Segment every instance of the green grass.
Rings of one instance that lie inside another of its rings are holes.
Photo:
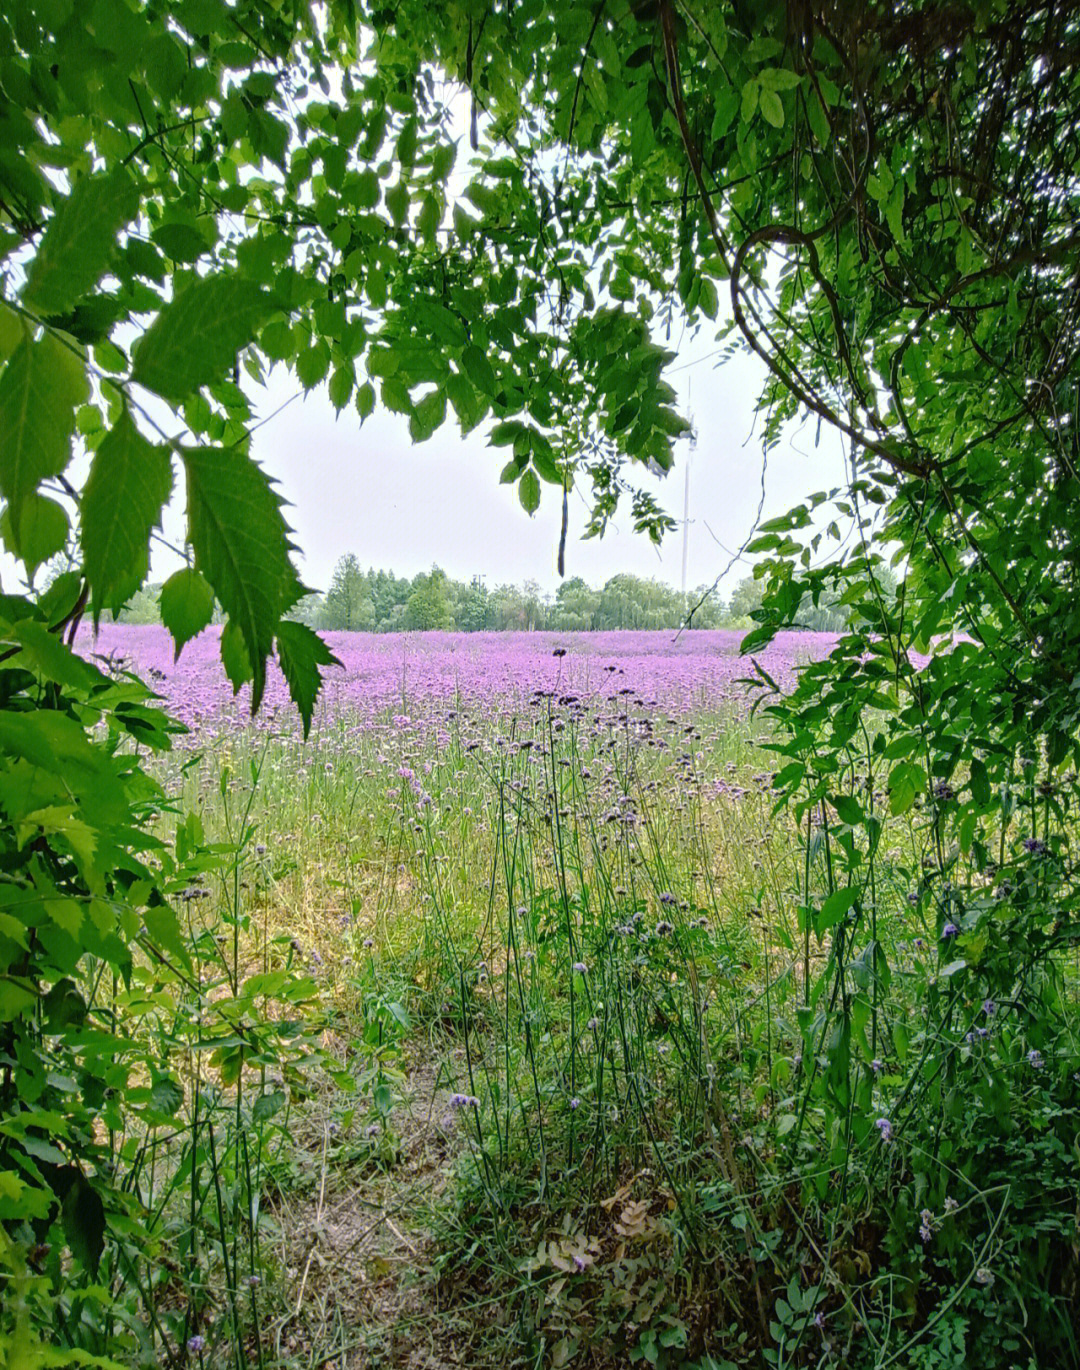
[[[921,811],[891,823],[871,864],[873,909],[818,939],[805,928],[831,890],[830,832],[774,811],[769,762],[738,715],[669,720],[609,705],[602,714],[543,701],[507,720],[470,716],[417,729],[338,722],[306,743],[245,732],[174,764],[169,781],[201,819],[210,896],[181,902],[203,973],[200,1022],[212,1038],[215,995],[265,1038],[264,1051],[206,1046],[189,1030],[184,1078],[188,1134],[196,1087],[222,1129],[221,1155],[186,1141],[161,1167],[171,1177],[196,1152],[206,1163],[200,1211],[176,1218],[190,1256],[163,1297],[198,1304],[205,1363],[553,1365],[852,1365],[1075,1364],[1067,1330],[1068,1130],[1076,1116],[1075,965],[1063,960],[1036,966],[986,1042],[965,1040],[980,1011],[978,980],[942,976],[939,897],[924,870],[935,832]],[[1052,1362],[1001,1291],[1033,1251],[1046,1270],[1040,1316],[1055,1327]],[[1049,1069],[1029,1069],[1032,996],[1052,1029],[1037,1040]],[[241,1094],[280,1105],[251,1134]],[[241,1264],[260,1279],[241,1308],[230,1302]],[[931,1213],[931,1238],[918,1237],[923,1209]]]

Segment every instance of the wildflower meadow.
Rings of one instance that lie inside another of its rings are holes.
[[[1071,791],[1021,772],[1016,821],[1002,829],[996,888],[955,862],[946,884],[929,867],[938,816],[932,803],[883,822],[872,864],[874,936],[853,920],[853,897],[829,872],[851,840],[840,801],[831,825],[820,806],[799,822],[777,800],[771,708],[836,638],[792,631],[754,660],[738,655],[738,633],[336,635],[329,640],[337,658],[306,741],[274,675],[257,719],[221,673],[213,629],[175,660],[163,629],[108,626],[78,646],[115,677],[136,668],[187,728],[153,769],[164,790],[156,829],[174,850],[175,978],[148,964],[123,997],[132,1031],[147,1045],[154,1112],[112,1144],[116,1163],[157,1213],[158,1250],[137,1267],[152,1315],[137,1335],[122,1313],[129,1274],[100,1313],[104,1346],[128,1336],[208,1364],[656,1364],[975,1364],[1005,1338],[1013,1364],[1048,1365],[1037,1347],[1066,1346],[1080,1050],[1071,1013],[1076,966],[1047,960],[1008,985],[974,968],[972,911],[1064,876],[1041,832]],[[856,763],[850,799],[872,810],[887,798]],[[839,984],[828,942],[851,925],[847,965]],[[1038,1265],[1038,1337],[1031,1329],[1032,1261]]]
[[[1036,0],[91,0],[18,0],[0,16],[0,1370],[629,1370],[1080,1370],[1080,6]],[[661,552],[682,534],[680,590],[631,574]]]

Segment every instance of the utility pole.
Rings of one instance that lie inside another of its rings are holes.
[[[687,455],[685,470],[683,536],[681,586],[682,593],[685,598],[687,587],[688,550],[690,495],[690,470],[691,458],[697,442],[697,436],[691,411],[689,418],[690,424],[689,451]]]

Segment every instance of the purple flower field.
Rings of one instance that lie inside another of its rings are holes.
[[[709,712],[746,705],[746,688],[737,683],[751,673],[750,661],[739,656],[740,630],[674,632],[666,631],[618,631],[598,633],[444,633],[389,634],[329,633],[325,638],[343,666],[328,670],[315,726],[344,714],[365,719],[389,712],[407,713],[459,706],[506,710],[537,690],[559,689],[601,699],[627,692],[672,711]],[[96,638],[88,628],[81,632],[76,646],[85,655],[140,674],[162,695],[170,711],[187,725],[243,726],[248,719],[249,687],[234,697],[219,660],[219,628],[210,628],[189,644],[175,663],[171,638],[162,626],[103,625]],[[824,655],[836,640],[830,633],[784,632],[758,658],[779,684],[790,685],[798,662]],[[262,722],[287,727],[297,719],[279,670],[271,665]]]

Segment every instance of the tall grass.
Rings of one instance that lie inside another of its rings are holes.
[[[362,1154],[394,1183],[402,1089],[418,1063],[434,1072],[432,1100],[453,1180],[425,1216],[433,1265],[432,1302],[475,1315],[455,1335],[468,1363],[818,1364],[954,1365],[994,1342],[977,1324],[1008,1326],[1009,1364],[1048,1364],[1001,1287],[1033,1249],[1047,1271],[1040,1315],[1051,1320],[1055,1363],[1073,1363],[1069,1274],[1057,1268],[1073,1211],[1059,1143],[1075,1120],[1075,964],[1061,959],[1034,965],[1015,1002],[989,1020],[953,975],[939,937],[942,899],[958,899],[925,875],[936,837],[929,815],[893,821],[868,859],[869,915],[814,936],[810,916],[834,892],[835,832],[814,812],[799,824],[773,804],[770,767],[743,712],[670,716],[628,692],[604,701],[545,690],[492,714],[407,700],[379,721],[332,720],[307,744],[243,732],[187,767],[182,783],[207,828],[248,852],[250,865],[229,868],[233,966],[302,967],[315,984],[338,1057],[334,1074],[314,1089],[283,1082],[298,1116],[331,1116],[352,1135],[333,1142],[343,1194]],[[302,1123],[290,1123],[292,1161],[274,1172],[284,1190],[327,1166]],[[1037,995],[1052,1035],[1033,1044],[1025,996]],[[305,1327],[305,1308],[282,1299],[283,1326]],[[336,1330],[341,1355],[370,1334]],[[983,1125],[976,1159],[962,1135]]]

